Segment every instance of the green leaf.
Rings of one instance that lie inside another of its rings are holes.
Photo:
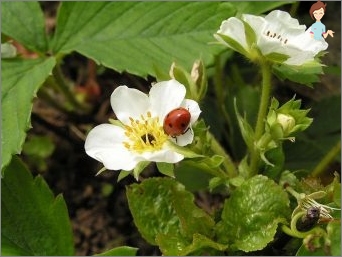
[[[143,237],[151,244],[155,245],[158,243],[156,239],[158,235],[172,235],[180,241],[188,240],[192,239],[193,234],[198,233],[208,236],[212,233],[212,228],[215,222],[205,212],[197,207],[193,202],[194,198],[192,194],[185,190],[184,186],[172,179],[168,178],[151,178],[145,180],[140,184],[134,184],[127,187],[127,196],[130,209],[134,219],[135,224]],[[176,244],[171,247],[176,247]]]
[[[274,165],[275,166],[266,165],[262,174],[274,180],[278,181],[280,177],[283,170],[285,159],[284,153],[281,145],[279,147],[271,149],[265,153],[265,156],[268,161]]]
[[[122,247],[117,247],[99,254],[95,254],[95,256],[135,256],[137,252],[138,248],[131,247],[127,246],[120,246]]]
[[[234,5],[237,10],[237,15],[240,15],[244,13],[249,14],[260,14],[266,12],[266,11],[274,9],[285,4],[293,3],[293,1],[258,1],[257,5],[255,1],[234,1]]]
[[[184,232],[183,234],[191,238],[195,233],[199,233],[206,236],[212,236],[213,232],[213,228],[215,224],[214,220],[205,212],[194,204],[194,195],[189,192],[185,190],[184,186],[172,180],[173,184],[173,188],[177,186],[177,190],[173,190],[172,200],[173,208],[175,208],[176,213],[180,220],[182,229]]]
[[[337,212],[339,217],[335,218],[337,219],[332,221],[327,225],[328,238],[331,240],[330,250],[330,254],[334,256],[341,256],[341,226],[340,221],[341,211]]]
[[[13,157],[11,162],[5,169],[4,176],[1,180],[1,231],[2,255],[13,254],[23,254],[29,256],[35,255],[46,256],[52,255],[61,256],[74,254],[72,231],[66,205],[62,195],[59,195],[55,198],[52,192],[41,176],[37,176],[34,180],[31,174],[24,165],[17,157]]]
[[[218,242],[226,244],[232,244],[232,247],[247,252],[260,250],[264,248],[267,244],[273,240],[279,222],[285,222],[290,213],[289,206],[289,201],[287,195],[282,188],[271,180],[264,176],[258,175],[244,182],[240,187],[233,191],[230,198],[225,201],[224,208],[222,214],[222,220],[218,223],[217,228]]]
[[[185,186],[187,190],[191,191],[195,191],[203,189],[206,189],[209,184],[209,180],[214,176],[222,178],[226,178],[224,173],[219,166],[223,163],[224,159],[223,156],[215,155],[211,157],[207,157],[196,160],[185,160],[178,164],[175,168],[175,173],[177,180],[181,182]],[[196,180],[192,179],[196,176]]]
[[[155,239],[157,235],[161,233],[165,234],[169,233],[177,235],[180,235],[180,221],[176,214],[175,210],[172,206],[172,193],[170,188],[172,188],[174,183],[169,179],[151,178],[143,181],[140,185],[136,184],[131,185],[126,188],[127,192],[126,191],[129,207],[131,212],[136,226],[145,240],[151,244],[156,245]]]
[[[234,5],[230,3],[212,2],[170,2],[62,2],[57,19],[56,31],[52,45],[53,52],[64,53],[76,51],[107,67],[120,71],[127,71],[144,77],[148,74],[155,75],[154,65],[165,71],[169,71],[172,62],[175,61],[187,70],[191,69],[194,59],[201,58],[206,65],[210,65],[214,60],[213,55],[223,51],[221,47],[208,44],[214,40],[213,34],[218,30],[221,21],[233,15],[236,11]]]
[[[212,177],[212,175],[210,175],[206,172],[205,171],[209,169],[206,165],[202,165],[196,160],[197,161],[191,160],[184,160],[176,165],[175,170],[175,176],[177,180],[178,181],[183,184],[188,191],[192,192],[200,190],[205,190],[208,186],[209,181]]]
[[[206,237],[200,234],[194,234],[193,239],[191,244],[186,244],[184,240],[179,240],[179,237],[176,237],[171,234],[167,235],[162,235],[162,234],[157,236],[157,241],[161,248],[164,255],[171,256],[185,256],[198,250],[204,248],[212,248],[220,251],[224,251],[228,246],[221,244],[217,243]],[[177,247],[173,246],[177,245]]]
[[[314,250],[315,251],[311,251],[306,248],[304,244],[302,244],[300,248],[298,250],[296,254],[296,256],[327,256],[327,254],[324,250],[323,248],[319,248]]]
[[[42,11],[40,7],[38,2],[24,1],[5,1],[1,3],[2,12],[1,10],[1,27],[2,33],[14,39],[22,44],[29,49],[38,52],[44,52],[48,49],[47,44],[47,39],[45,31],[45,19]]]
[[[2,101],[1,105],[2,111],[2,165],[2,170],[10,161],[12,154],[17,154],[21,152],[21,148],[26,136],[25,132],[30,127],[30,116],[32,108],[32,100],[36,94],[37,90],[51,72],[55,64],[55,58],[49,58],[47,59],[21,60],[20,59],[2,60],[1,66],[2,70]]]

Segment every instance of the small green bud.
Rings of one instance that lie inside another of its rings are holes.
[[[281,126],[282,127],[284,136],[287,137],[292,131],[292,130],[296,124],[296,122],[294,118],[290,115],[282,114],[281,113],[277,115],[277,121]]]
[[[200,60],[196,60],[193,65],[192,69],[190,73],[180,66],[175,63],[176,62],[172,63],[169,73],[169,76],[182,84],[186,87],[187,93],[186,97],[194,100],[199,102],[203,99],[207,91],[207,79],[203,62]]]
[[[279,102],[274,98],[272,99],[270,109],[267,118],[266,131],[269,131],[271,134],[273,139],[277,141],[287,139],[294,141],[293,135],[297,132],[303,131],[311,124],[313,119],[306,117],[309,110],[304,110],[300,109],[301,101],[299,100],[294,100],[294,96],[293,98],[281,106],[279,106]]]

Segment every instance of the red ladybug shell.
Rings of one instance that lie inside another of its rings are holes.
[[[163,126],[165,133],[173,137],[175,137],[184,134],[189,128],[189,127],[191,116],[190,112],[187,109],[180,107],[169,112],[164,119]]]

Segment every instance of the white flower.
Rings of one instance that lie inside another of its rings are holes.
[[[242,19],[232,17],[227,20],[223,21],[220,28],[214,36],[218,40],[234,50],[239,52],[249,58],[253,59],[260,53],[272,60],[280,57],[276,54],[281,54],[289,57],[283,63],[290,65],[301,65],[309,61],[313,61],[315,56],[321,51],[327,49],[328,45],[325,41],[316,40],[312,38],[309,33],[305,31],[306,25],[299,25],[298,20],[293,18],[286,12],[278,10],[274,10],[264,17],[246,14],[242,15]]]
[[[181,161],[185,156],[174,151],[170,145],[169,138],[180,146],[184,146],[192,142],[194,135],[191,126],[198,118],[201,112],[198,103],[189,99],[185,99],[186,90],[184,86],[175,80],[168,81],[160,82],[153,85],[148,95],[136,89],[132,89],[125,86],[120,86],[114,90],[111,96],[111,105],[117,118],[123,125],[119,126],[111,124],[101,124],[92,129],[87,136],[85,144],[85,150],[88,155],[97,160],[103,163],[106,169],[113,170],[131,170],[135,168],[138,163],[144,161],[174,163]],[[175,139],[164,133],[163,126],[164,117],[172,110],[179,107],[183,107],[189,110],[191,115],[190,128],[185,134],[179,136]]]

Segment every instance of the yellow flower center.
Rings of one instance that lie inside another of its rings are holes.
[[[168,137],[165,133],[162,126],[159,123],[159,117],[152,117],[151,113],[147,111],[146,117],[142,114],[140,120],[135,120],[130,117],[130,126],[128,125],[125,126],[125,134],[129,140],[123,142],[124,145],[128,150],[133,151],[140,153],[147,151],[156,151],[162,149],[163,144],[167,141]]]

